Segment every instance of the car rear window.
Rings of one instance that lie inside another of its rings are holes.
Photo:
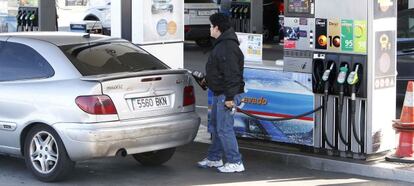
[[[80,44],[60,46],[61,49],[81,74],[85,76],[107,74],[123,72],[135,72],[149,70],[169,69],[169,67],[153,56],[133,44],[126,42],[96,42],[94,43]]]

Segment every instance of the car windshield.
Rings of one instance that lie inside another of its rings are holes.
[[[80,44],[60,46],[60,48],[72,63],[83,76],[107,74],[123,72],[135,72],[149,70],[168,69],[169,67],[153,56],[132,44],[127,42],[101,42],[95,43]]]
[[[407,9],[409,10],[404,10],[398,13],[398,22],[397,37],[400,38],[414,38],[414,9]]]

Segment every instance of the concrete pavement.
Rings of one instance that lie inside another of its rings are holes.
[[[105,186],[122,185],[149,185],[153,186],[160,185],[271,185],[373,185],[377,186],[388,185],[407,185],[409,183],[384,180],[351,175],[312,170],[295,166],[285,165],[279,158],[273,154],[243,149],[240,151],[243,155],[246,171],[242,173],[230,174],[219,173],[214,169],[201,169],[196,167],[195,163],[205,157],[205,153],[208,147],[208,144],[198,143],[194,143],[178,148],[172,159],[162,166],[156,167],[146,167],[139,164],[130,156],[123,158],[113,158],[101,159],[79,162],[72,174],[68,179],[62,182],[48,184],[37,181],[26,168],[22,159],[0,156],[0,185],[10,186],[19,185],[41,186],[56,185],[86,185],[90,186],[99,185]]]

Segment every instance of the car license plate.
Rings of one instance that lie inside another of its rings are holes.
[[[133,103],[133,106],[134,110],[152,110],[165,107],[169,107],[170,105],[170,101],[168,96],[159,96],[155,97],[148,97],[132,99]]]
[[[213,11],[208,10],[206,11],[198,11],[198,16],[209,16],[213,14],[215,12]]]

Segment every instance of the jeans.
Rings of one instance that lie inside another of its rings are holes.
[[[208,132],[210,132],[212,136],[212,143],[209,148],[208,151],[207,159],[214,161],[221,160],[224,152],[224,155],[228,163],[237,163],[241,162],[241,155],[239,151],[238,145],[234,130],[234,113],[229,109],[225,106],[225,95],[213,96],[212,109],[210,115],[211,116],[210,121],[208,124]],[[241,96],[237,94],[234,98],[235,105],[239,105],[241,101]]]

